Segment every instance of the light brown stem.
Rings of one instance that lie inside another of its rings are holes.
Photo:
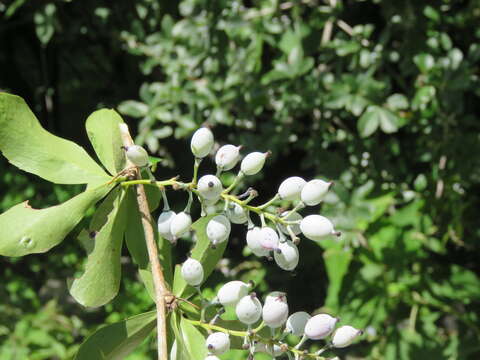
[[[159,261],[158,251],[155,239],[155,234],[153,226],[153,221],[150,212],[144,187],[141,183],[135,186],[136,190],[138,207],[139,209],[146,242],[153,279],[155,296],[157,319],[158,360],[168,360],[167,336],[166,329],[166,318],[165,297],[170,294],[165,284],[163,269]],[[134,144],[126,124],[120,124],[120,129],[124,146],[130,146]],[[136,179],[141,180],[138,167],[136,170]],[[127,167],[133,166],[130,162]]]

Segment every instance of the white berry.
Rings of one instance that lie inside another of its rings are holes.
[[[238,303],[235,310],[237,316],[240,321],[245,324],[251,325],[257,322],[260,318],[262,314],[262,306],[260,302],[254,294],[250,294],[242,298]]]
[[[325,197],[328,191],[332,184],[331,182],[326,182],[322,180],[318,179],[314,179],[305,184],[301,192],[301,199],[303,203],[307,205],[312,206],[319,204]]]
[[[346,325],[338,328],[335,332],[332,339],[332,343],[333,347],[339,348],[343,348],[349,346],[353,341],[357,337],[363,334],[363,331],[348,325]]]
[[[130,145],[132,146],[125,147],[126,151],[126,155],[129,160],[136,166],[141,167],[147,166],[149,162],[149,157],[147,151],[142,147],[138,145]]]
[[[261,234],[261,230],[259,227],[255,227],[249,230],[248,231],[246,236],[247,244],[247,245],[254,254],[259,257],[268,256],[269,256],[270,251],[266,249],[263,248],[260,242]]]
[[[198,261],[192,258],[188,258],[183,264],[181,270],[182,276],[187,283],[192,286],[197,286],[201,284],[203,280],[204,276],[204,272],[202,264]]]
[[[293,176],[286,179],[280,184],[278,191],[279,196],[283,200],[288,200],[292,201],[300,199],[300,195],[303,188],[307,182],[302,178],[297,176]]]
[[[192,223],[191,215],[185,212],[181,212],[174,216],[170,223],[170,231],[173,237],[177,238],[188,232]]]
[[[238,163],[240,156],[239,151],[241,147],[232,145],[230,143],[219,148],[215,156],[215,160],[217,167],[223,171],[227,171],[233,168]]]
[[[303,217],[298,213],[294,211],[288,217],[284,217],[291,212],[290,211],[286,211],[281,214],[281,216],[284,220],[291,221],[298,221],[303,219]],[[294,234],[297,235],[301,233],[300,226],[299,224],[294,224],[290,226]],[[283,225],[279,225],[280,229],[284,234],[289,235],[289,233],[287,227]]]
[[[225,333],[221,332],[216,332],[209,335],[206,340],[206,346],[209,352],[210,353],[216,355],[220,355],[226,352],[230,349],[230,342],[229,335]]]
[[[259,172],[263,167],[264,166],[265,160],[269,153],[251,152],[253,153],[250,153],[242,160],[241,165],[241,172],[246,175],[253,175]]]
[[[191,141],[191,150],[195,157],[199,158],[203,158],[207,156],[210,152],[213,146],[214,142],[214,138],[212,133],[207,127],[203,127],[194,132]]]
[[[170,225],[172,220],[176,215],[175,211],[170,210],[166,210],[168,211],[163,211],[160,215],[157,222],[159,235],[165,239],[172,242],[174,238],[170,230]]]
[[[200,194],[204,199],[211,200],[218,200],[223,189],[221,181],[217,177],[213,175],[203,175],[199,180],[197,185],[197,189]]]
[[[309,338],[313,340],[317,340],[322,339],[328,336],[333,331],[336,324],[338,322],[338,318],[335,318],[327,314],[319,314],[314,316],[308,320],[305,326],[305,335]]]
[[[231,306],[235,306],[242,298],[248,294],[249,289],[249,285],[241,281],[235,280],[227,283],[222,286],[219,290],[217,294],[217,299],[224,307]]]
[[[282,243],[279,243],[277,251],[274,252],[274,257],[275,261],[280,268],[287,271],[291,271],[295,269],[298,264],[299,260],[299,254],[297,246],[292,242],[288,240]]]
[[[282,295],[275,296],[269,295],[266,300],[262,310],[262,318],[266,325],[272,328],[277,328],[283,325],[286,321],[288,317],[288,306],[285,295],[281,293],[278,293]]]
[[[308,238],[312,240],[320,240],[324,238],[329,235],[337,234],[331,221],[325,217],[320,215],[308,215],[301,221],[300,226],[301,232]]]
[[[206,232],[207,236],[213,245],[226,241],[228,239],[231,229],[231,225],[229,219],[224,215],[217,215],[210,220],[207,224],[206,228]]]
[[[247,215],[243,207],[236,203],[232,203],[234,204],[232,205],[228,208],[227,215],[231,222],[235,224],[242,224],[248,221],[247,216]]]
[[[303,336],[304,334],[305,327],[307,322],[311,317],[308,313],[301,311],[297,312],[296,312],[289,316],[286,323],[286,327],[285,332],[291,333],[292,334],[296,336]]]
[[[264,249],[269,250],[274,250],[278,248],[279,242],[279,237],[276,231],[269,227],[266,227],[266,226],[261,228],[260,232],[260,236],[259,240],[260,244]]]

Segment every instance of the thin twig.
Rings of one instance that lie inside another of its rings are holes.
[[[153,279],[155,295],[157,318],[157,334],[158,360],[168,360],[167,336],[166,329],[166,322],[165,297],[171,295],[166,286],[163,273],[163,269],[159,261],[159,257],[154,233],[153,222],[148,205],[147,199],[143,184],[139,184],[135,186],[137,195],[137,201],[146,242]],[[127,147],[134,144],[126,124],[120,124],[120,129],[122,136],[123,145]],[[138,168],[136,174],[136,179],[141,180]],[[126,166],[130,167],[131,163]]]

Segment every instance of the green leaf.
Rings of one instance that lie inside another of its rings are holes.
[[[207,351],[205,345],[205,339],[201,332],[193,325],[184,318],[178,315],[178,313],[174,312],[171,317],[170,322],[171,327],[175,336],[175,343],[170,358],[173,360],[203,360],[207,355]]]
[[[93,112],[88,118],[86,122],[86,128],[88,136],[101,162],[110,173],[111,175],[115,175],[119,172],[124,169],[126,165],[125,154],[121,148],[123,144],[120,131],[119,126],[123,121],[119,114],[113,110],[104,109]]]
[[[127,219],[127,225],[125,235],[126,244],[134,262],[138,265],[140,276],[153,300],[154,294],[153,281],[151,273],[149,260],[143,228],[141,222],[141,218],[136,199],[135,191],[132,187],[127,193],[126,203],[129,210],[129,215]],[[171,285],[173,280],[171,253],[171,245],[169,241],[158,236],[158,232],[155,232],[159,251],[160,261],[164,271],[164,276],[167,283]],[[150,203],[150,208],[153,212],[154,208]],[[149,200],[153,197],[147,195]],[[155,223],[154,229],[157,228]],[[146,190],[150,188],[148,186]]]
[[[191,253],[191,257],[201,262],[204,270],[204,279],[207,279],[214,269],[216,265],[221,258],[227,245],[228,241],[221,243],[214,249],[211,248],[211,244],[206,234],[206,226],[209,220],[217,214],[215,214],[200,218],[192,225],[192,229],[196,232],[197,238],[196,244]],[[195,290],[187,285],[181,274],[181,265],[176,265],[173,285],[173,294],[179,297],[187,297],[193,294]]]
[[[89,337],[81,346],[74,360],[110,360],[123,359],[135,349],[139,345],[144,341],[156,326],[156,311],[151,311],[127,319],[123,321],[102,327]]]
[[[143,117],[147,115],[149,109],[148,105],[145,104],[141,102],[132,100],[128,100],[123,102],[118,106],[119,113],[120,111],[121,113],[132,117],[137,118]]]
[[[408,108],[409,104],[408,100],[405,95],[396,93],[394,94],[393,94],[387,98],[387,104],[389,108],[395,111],[396,110],[403,110]]]
[[[84,306],[97,307],[105,304],[115,297],[119,290],[121,274],[121,269],[120,258],[126,221],[127,211],[124,200],[125,193],[119,189],[115,189],[104,201],[99,208],[90,225],[89,233],[94,234],[92,241],[94,242],[93,249],[88,256],[84,273],[80,278],[74,279],[70,287],[70,292],[77,302]]]
[[[96,162],[88,155],[84,149],[72,142],[53,135],[42,128],[40,124],[23,99],[17,96],[4,93],[0,93],[0,150],[7,159],[14,165],[25,171],[35,174],[51,182],[63,184],[82,184],[86,183],[96,185],[107,182],[110,178]]]
[[[47,251],[62,241],[67,235],[80,221],[84,216],[88,208],[104,197],[111,188],[111,186],[102,186],[98,188],[88,190],[76,196],[62,204],[39,210],[31,208],[26,201],[11,208],[0,216],[0,255],[9,256],[21,256],[34,253],[41,253]]]
[[[378,113],[380,124],[381,129],[386,133],[393,133],[397,131],[400,125],[400,123],[399,119],[395,114],[388,110],[383,108],[378,107]]]
[[[182,317],[180,321],[180,334],[182,337],[189,356],[186,360],[203,360],[207,355],[207,350],[205,346],[205,339],[201,332],[194,326],[184,318]]]
[[[325,251],[323,255],[329,280],[328,293],[325,303],[326,306],[332,309],[337,309],[339,305],[339,301],[338,296],[342,285],[343,279],[347,272],[352,258],[351,252],[346,251],[339,249],[333,249],[333,248]]]
[[[357,124],[357,127],[361,137],[367,137],[373,134],[377,129],[379,125],[379,119],[374,106],[370,106],[364,113],[360,118]]]

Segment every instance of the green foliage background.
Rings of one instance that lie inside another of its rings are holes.
[[[265,200],[272,196],[283,178],[293,175],[333,179],[337,185],[320,212],[332,218],[343,234],[340,242],[325,241],[318,244],[305,240],[300,244],[301,262],[295,277],[253,257],[240,255],[244,246],[244,231],[235,231],[227,249],[226,260],[206,284],[213,291],[219,283],[235,278],[256,278],[260,291],[287,290],[292,311],[321,309],[341,316],[343,322],[368,330],[362,341],[337,355],[379,359],[475,359],[480,355],[479,202],[480,158],[479,87],[480,33],[480,2],[470,1],[230,1],[191,0],[179,2],[140,0],[127,2],[14,0],[0,3],[0,89],[24,97],[47,130],[88,147],[83,122],[94,109],[104,106],[117,108],[137,132],[137,142],[145,144],[151,153],[164,159],[156,175],[162,179],[177,174],[190,178],[192,159],[187,149],[189,136],[203,121],[212,124],[218,143],[244,144],[244,151],[271,149],[273,153],[264,172],[250,181]],[[84,337],[104,322],[112,322],[151,309],[152,303],[136,277],[135,267],[126,256],[123,260],[123,280],[120,294],[112,303],[100,309],[86,310],[69,298],[65,280],[80,272],[84,254],[76,238],[77,231],[50,253],[19,258],[1,258],[0,317],[0,359],[71,359]],[[82,190],[80,186],[55,186],[15,168],[0,158],[1,212],[28,198],[36,208],[61,203]],[[152,339],[129,358],[147,359],[152,357]],[[181,262],[191,244],[181,241],[175,259]],[[174,208],[182,208],[186,200],[179,194],[173,195]]]

